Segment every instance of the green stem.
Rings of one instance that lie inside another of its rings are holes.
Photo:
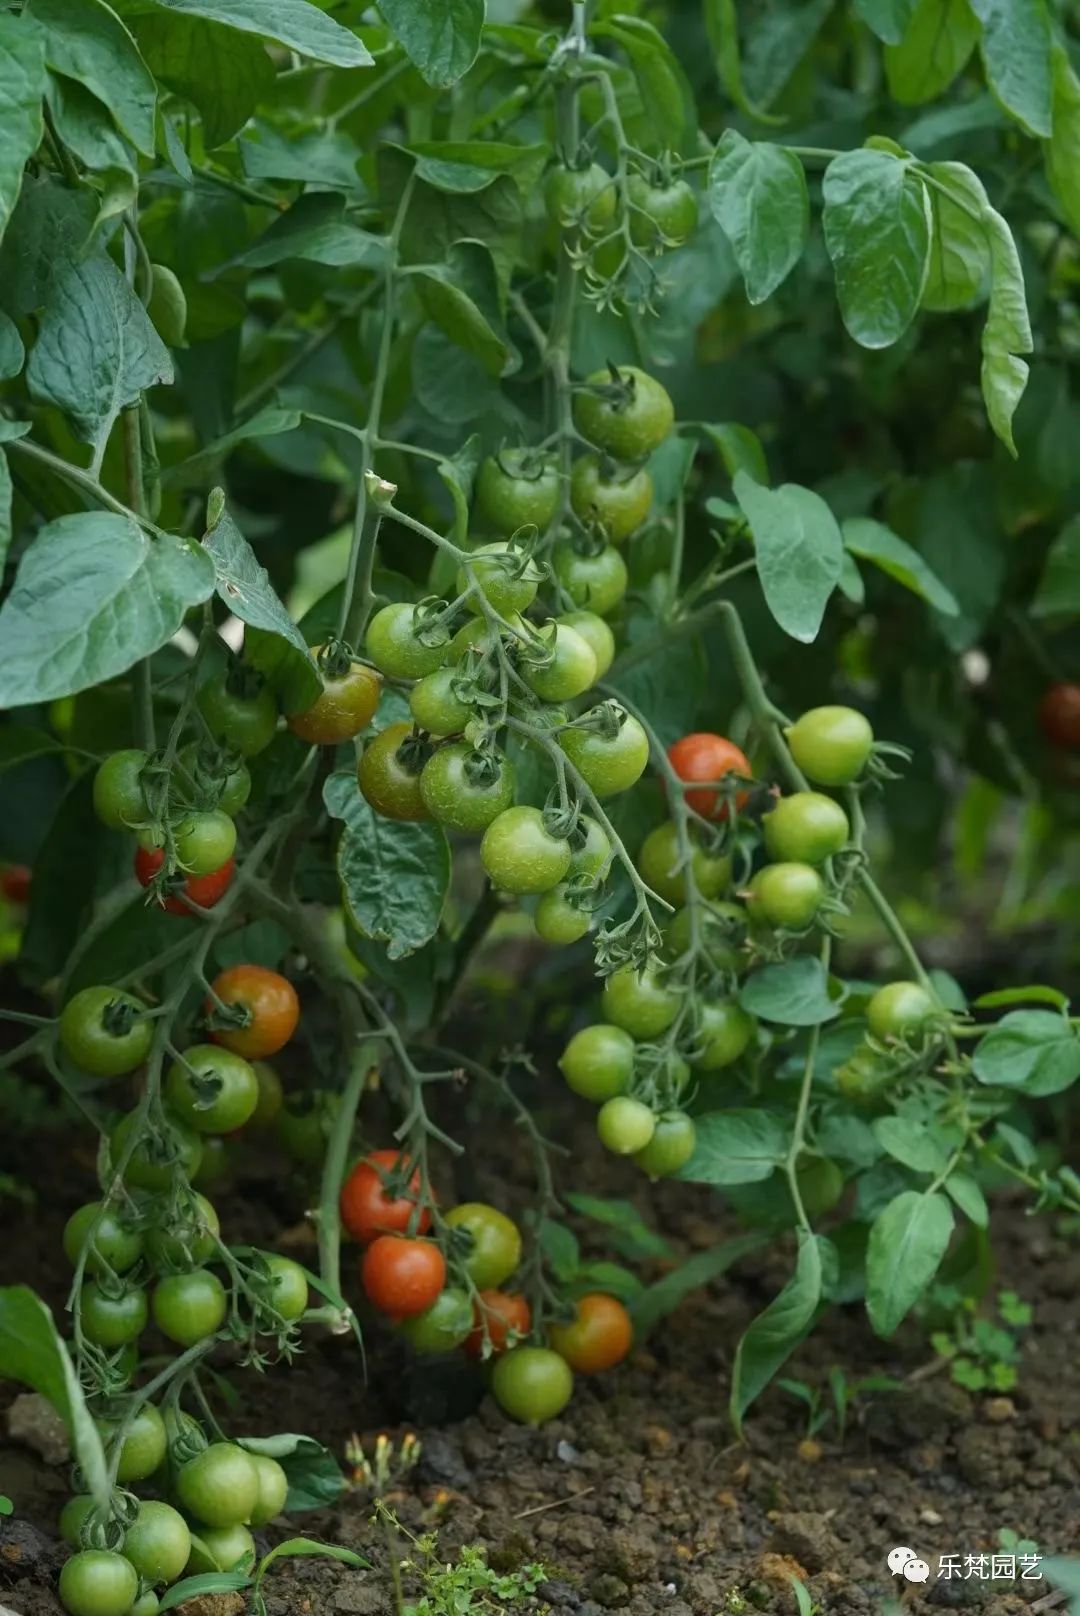
[[[139,515],[108,492],[95,477],[80,468],[71,465],[49,451],[25,438],[11,440],[5,444],[5,450],[32,459],[45,466],[54,474],[86,494],[100,506],[129,519],[158,537],[166,536],[163,530],[147,518]]]
[[[323,1162],[317,1220],[320,1277],[336,1296],[341,1296],[340,1250],[341,1232],[339,1205],[342,1186],[347,1170],[356,1115],[369,1071],[377,1060],[377,1047],[372,1041],[359,1041],[349,1059],[348,1072]],[[352,1326],[346,1318],[335,1327],[335,1333],[346,1333]],[[354,1034],[360,1038],[355,1009],[350,1017]]]
[[[271,373],[249,390],[237,404],[235,413],[238,420],[245,420],[291,376],[308,362],[336,335],[343,323],[357,314],[381,286],[382,281],[374,280],[360,294],[346,303],[326,327],[310,336]]]

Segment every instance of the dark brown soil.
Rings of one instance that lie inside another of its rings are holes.
[[[1022,1610],[1048,1593],[1046,1581],[961,1578],[915,1586],[889,1574],[885,1556],[898,1544],[911,1547],[936,1570],[939,1556],[1000,1552],[1002,1530],[1035,1540],[1043,1554],[1069,1554],[1080,1541],[1079,1249],[1051,1226],[1006,1203],[997,1210],[1002,1279],[1035,1306],[1016,1391],[1006,1401],[973,1398],[931,1368],[933,1356],[915,1325],[889,1344],[875,1340],[859,1307],[836,1312],[788,1365],[788,1374],[819,1386],[836,1363],[853,1379],[873,1373],[908,1379],[905,1391],[860,1400],[841,1448],[829,1431],[807,1444],[801,1404],[774,1387],[749,1416],[745,1444],[733,1443],[726,1408],[730,1364],[739,1333],[784,1280],[789,1254],[780,1247],[748,1260],[684,1304],[621,1369],[580,1385],[566,1415],[537,1431],[510,1425],[486,1396],[481,1373],[459,1361],[402,1363],[400,1345],[372,1327],[366,1379],[356,1347],[341,1339],[314,1340],[293,1367],[230,1377],[241,1406],[220,1413],[236,1432],[305,1431],[341,1455],[348,1435],[417,1430],[423,1459],[390,1500],[409,1532],[437,1531],[444,1561],[462,1544],[481,1543],[500,1570],[541,1559],[548,1574],[534,1601],[512,1607],[575,1616],[625,1611],[632,1616],[728,1616],[738,1611],[795,1612],[790,1574],[801,1577],[828,1616],[864,1616],[899,1598],[905,1611],[971,1607],[991,1616]],[[315,1558],[275,1565],[267,1586],[269,1616],[378,1616],[392,1610],[385,1544],[370,1520],[371,1498],[355,1492],[336,1509],[297,1517],[273,1539],[300,1531],[360,1550],[373,1562],[366,1573]],[[14,1499],[15,1516],[0,1523],[0,1603],[23,1616],[59,1616],[54,1577],[64,1556],[53,1527],[68,1479],[23,1447],[0,1448],[0,1491]],[[15,1169],[40,1191],[37,1208],[11,1216],[0,1256],[0,1282],[31,1282],[59,1309],[68,1276],[56,1262],[63,1218],[92,1191],[91,1164],[51,1150],[24,1151]],[[703,1249],[724,1237],[723,1209],[705,1190],[644,1184],[629,1167],[597,1160],[581,1114],[572,1123],[590,1191],[628,1197],[683,1251]],[[236,1193],[218,1200],[228,1229],[307,1255],[298,1188],[282,1188],[274,1163],[247,1169]],[[496,1179],[469,1185],[512,1207],[517,1164],[504,1163]],[[49,1158],[66,1162],[59,1201]]]

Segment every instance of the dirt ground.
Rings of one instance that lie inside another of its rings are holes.
[[[908,1324],[892,1343],[875,1340],[859,1307],[836,1311],[789,1363],[786,1373],[819,1386],[836,1363],[853,1379],[870,1373],[909,1378],[906,1390],[860,1401],[841,1448],[828,1429],[807,1445],[803,1406],[772,1388],[748,1417],[745,1443],[734,1443],[726,1415],[729,1370],[738,1335],[784,1280],[788,1255],[777,1248],[754,1255],[684,1303],[620,1369],[579,1385],[565,1416],[535,1431],[511,1425],[486,1395],[482,1373],[462,1360],[402,1362],[402,1347],[374,1324],[368,1334],[367,1377],[354,1343],[313,1338],[293,1367],[231,1377],[241,1403],[218,1412],[236,1434],[305,1431],[341,1455],[348,1435],[415,1430],[424,1445],[421,1462],[391,1499],[403,1526],[413,1533],[438,1529],[440,1557],[450,1559],[460,1544],[481,1544],[502,1571],[542,1560],[547,1576],[534,1597],[512,1608],[556,1615],[728,1616],[740,1611],[795,1612],[790,1573],[802,1578],[827,1616],[865,1616],[899,1597],[905,1612],[954,1608],[1005,1616],[1047,1596],[1045,1580],[936,1576],[939,1557],[1001,1553],[1003,1531],[1034,1540],[1044,1555],[1080,1550],[1080,1244],[1009,1202],[997,1209],[1002,1282],[1034,1305],[1017,1388],[1008,1399],[974,1398],[931,1369],[933,1354],[919,1328]],[[393,1611],[384,1541],[371,1520],[371,1498],[357,1491],[334,1508],[279,1523],[261,1544],[299,1531],[359,1550],[373,1562],[365,1572],[319,1558],[276,1564],[266,1584],[268,1616],[376,1616]],[[0,1524],[0,1604],[23,1616],[59,1616],[54,1580],[65,1553],[54,1524],[67,1490],[66,1466],[50,1467],[24,1446],[0,1447],[0,1491],[14,1499],[15,1515]],[[63,1219],[93,1191],[91,1162],[83,1141],[56,1197],[53,1148],[18,1152],[17,1171],[40,1191],[36,1207],[6,1212],[0,1283],[31,1282],[59,1309],[67,1282],[59,1241]],[[581,1111],[561,1125],[589,1192],[626,1197],[683,1252],[704,1249],[730,1232],[720,1199],[700,1187],[646,1184],[632,1168],[600,1157]],[[302,1217],[306,1189],[285,1179],[279,1162],[242,1163],[234,1191],[216,1197],[229,1237],[261,1240],[313,1261]],[[510,1210],[519,1203],[521,1164],[510,1154],[458,1190],[486,1193]],[[924,1587],[890,1575],[886,1556],[896,1546],[910,1547],[933,1568]],[[607,1256],[597,1225],[577,1224],[587,1247]],[[228,1616],[237,1607],[217,1600],[197,1616]]]

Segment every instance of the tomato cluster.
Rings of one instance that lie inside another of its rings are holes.
[[[524,1294],[506,1287],[522,1260],[522,1236],[512,1218],[485,1202],[468,1202],[441,1212],[420,1167],[399,1151],[377,1149],[355,1163],[341,1188],[340,1211],[343,1227],[363,1248],[359,1273],[367,1299],[421,1355],[463,1348],[474,1359],[495,1359],[490,1386],[497,1401],[513,1418],[537,1424],[560,1413],[573,1393],[573,1371],[595,1373],[621,1362],[632,1346],[632,1327],[626,1310],[616,1298],[596,1293],[579,1298],[569,1321],[550,1324],[546,1342]]]
[[[698,223],[698,197],[691,185],[666,161],[612,175],[597,162],[587,160],[578,166],[557,165],[548,172],[545,195],[548,216],[562,247],[584,272],[589,293],[598,301],[645,301],[654,273],[650,260],[688,241]]]

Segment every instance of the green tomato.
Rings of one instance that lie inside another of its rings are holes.
[[[151,1590],[145,1590],[139,1597],[131,1608],[129,1616],[157,1616],[160,1609],[160,1602],[157,1595]]]
[[[579,610],[561,615],[557,620],[558,624],[570,628],[583,639],[592,651],[596,662],[596,678],[603,678],[612,665],[615,653],[615,636],[609,625],[593,611]]]
[[[481,861],[493,885],[501,890],[515,894],[542,893],[549,890],[566,876],[572,855],[569,840],[552,836],[546,828],[542,811],[530,806],[515,806],[505,810],[494,819],[485,832],[481,844]]]
[[[848,818],[842,807],[832,799],[820,793],[806,791],[781,798],[772,811],[765,815],[762,822],[766,849],[771,859],[778,861],[792,861],[818,865],[841,850],[849,842],[850,832]]]
[[[639,779],[648,762],[649,750],[648,739],[638,720],[631,715],[623,713],[620,726],[613,735],[602,729],[568,728],[557,736],[559,744],[587,784],[599,799],[603,799],[625,791]]]
[[[541,896],[534,914],[534,922],[537,933],[543,940],[554,945],[566,946],[578,941],[589,932],[592,922],[591,912],[569,901],[567,883],[560,883]]]
[[[83,1285],[80,1295],[80,1311],[83,1332],[87,1340],[106,1348],[116,1348],[136,1340],[146,1326],[148,1315],[146,1292],[137,1287],[127,1288],[114,1295],[102,1289],[98,1281],[90,1281]]]
[[[559,505],[559,473],[554,461],[529,449],[510,449],[482,461],[477,478],[476,492],[477,508],[484,523],[497,532],[510,535],[519,529],[532,526],[542,531],[552,522]],[[481,578],[481,587],[497,611],[524,610],[536,593],[535,582],[527,594],[520,587],[506,591],[509,575],[496,572],[493,580],[496,584],[495,595],[489,594],[487,578]],[[458,593],[467,588],[467,576],[463,569],[458,575]],[[502,545],[487,545],[483,551],[489,553],[507,549]]]
[[[496,643],[506,641],[512,648],[520,643],[517,637],[519,633],[527,634],[530,626],[517,614],[511,614],[504,625],[492,626],[482,617],[471,617],[454,635],[445,649],[444,660],[447,666],[454,667],[467,660],[472,661],[482,658],[490,659]]]
[[[581,814],[569,838],[571,846],[571,860],[568,872],[569,876],[586,875],[596,878],[606,875],[612,861],[612,848],[606,832],[596,819],[586,814]]]
[[[438,747],[425,765],[420,776],[420,791],[426,809],[434,820],[452,829],[476,833],[483,832],[497,815],[513,804],[515,785],[515,768],[508,759],[491,751],[479,752],[463,741]]]
[[[61,1012],[58,1029],[60,1045],[69,1059],[83,1070],[97,1077],[112,1078],[130,1073],[148,1057],[153,1039],[153,1022],[147,1015],[147,1006],[132,994],[105,986],[94,986],[82,989],[71,998]]]
[[[123,1172],[124,1182],[133,1187],[158,1192],[169,1189],[178,1173],[190,1181],[200,1166],[203,1146],[200,1138],[178,1119],[166,1116],[167,1125],[164,1136],[145,1133],[139,1139]],[[138,1127],[147,1128],[137,1112],[130,1112],[117,1123],[110,1136],[110,1156],[114,1168],[118,1168],[131,1134]]]
[[[79,1208],[67,1221],[62,1238],[65,1254],[72,1265],[76,1265],[97,1219],[97,1226],[85,1263],[86,1273],[98,1275],[111,1270],[119,1275],[132,1268],[142,1255],[144,1238],[138,1231],[129,1227],[117,1209],[109,1207],[102,1212],[102,1201],[94,1201]]]
[[[574,512],[585,527],[603,537],[612,545],[621,545],[643,524],[651,509],[654,493],[653,481],[647,470],[614,466],[596,454],[586,454],[575,460],[571,474],[571,504]]]
[[[285,1510],[289,1489],[288,1477],[283,1467],[274,1459],[266,1455],[250,1453],[249,1456],[256,1468],[258,1477],[258,1493],[256,1505],[251,1514],[251,1526],[263,1527]]]
[[[126,749],[114,753],[105,759],[96,772],[93,784],[93,806],[99,820],[108,827],[116,829],[129,829],[147,819],[148,810],[140,780],[141,773],[148,761],[148,753],[137,749]]]
[[[693,1120],[685,1112],[674,1110],[662,1113],[656,1120],[656,1126],[648,1143],[634,1154],[635,1162],[653,1179],[673,1176],[690,1160],[696,1145],[696,1132]]]
[[[230,1187],[232,1179],[232,1157],[229,1145],[224,1137],[219,1135],[202,1135],[202,1156],[191,1181],[203,1189],[220,1193]]]
[[[607,616],[620,604],[626,593],[628,582],[628,569],[619,551],[609,544],[596,551],[584,552],[565,541],[556,546],[553,556],[553,565],[555,576],[577,608],[587,609],[602,617]]]
[[[165,1423],[157,1407],[145,1402],[138,1409],[122,1440],[118,1461],[117,1481],[124,1485],[144,1480],[154,1473],[165,1459],[168,1441]],[[96,1423],[103,1442],[110,1446],[120,1428],[118,1421],[102,1420]]]
[[[217,1275],[204,1268],[197,1268],[189,1272],[170,1275],[159,1280],[152,1295],[152,1310],[155,1323],[162,1334],[182,1347],[187,1348],[216,1334],[224,1322],[228,1309],[227,1293]]]
[[[180,281],[172,269],[160,263],[152,263],[151,268],[151,294],[146,307],[149,318],[163,341],[170,347],[180,346],[184,343],[187,319],[187,299]]]
[[[629,1033],[621,1027],[606,1023],[595,1023],[573,1034],[558,1063],[570,1090],[595,1103],[601,1103],[624,1093],[633,1079],[635,1044]]]
[[[816,1156],[805,1156],[796,1165],[796,1176],[800,1197],[807,1215],[812,1219],[822,1217],[836,1206],[844,1194],[845,1182],[844,1173],[836,1162],[826,1157]]]
[[[218,870],[229,861],[235,851],[237,836],[235,824],[228,814],[218,809],[208,812],[191,814],[176,826],[174,835],[177,858],[182,869],[192,876],[203,876]]]
[[[455,686],[463,677],[453,665],[443,667],[419,680],[410,693],[410,709],[417,726],[434,736],[441,737],[461,732],[473,717],[473,709],[455,695]]]
[[[676,1020],[681,1003],[681,994],[665,985],[655,970],[649,967],[639,973],[632,964],[624,964],[606,978],[602,996],[602,1009],[606,1020],[641,1041],[657,1038]]]
[[[674,904],[686,904],[688,895],[686,874],[679,843],[678,828],[674,820],[668,820],[649,833],[638,855],[638,869],[647,884],[663,898]],[[697,893],[706,899],[717,897],[730,886],[732,868],[730,858],[723,854],[709,852],[697,842],[691,832],[690,839],[692,849],[690,867]]]
[[[806,776],[816,784],[835,787],[851,784],[860,776],[873,748],[873,730],[865,717],[854,709],[842,706],[824,706],[807,711],[785,733],[794,760]]]
[[[542,665],[523,660],[520,669],[523,680],[541,699],[551,702],[562,702],[580,695],[594,683],[597,677],[597,660],[587,640],[564,623],[555,622],[553,640],[543,636],[553,652],[552,660]]]
[[[269,1277],[266,1287],[267,1301],[288,1323],[301,1317],[308,1307],[309,1297],[308,1279],[301,1265],[291,1259],[275,1253],[264,1254],[269,1270]]]
[[[569,231],[583,230],[591,235],[600,235],[614,220],[617,207],[617,189],[613,178],[598,163],[575,169],[559,165],[549,172],[545,185],[545,201],[549,218],[558,226]]]
[[[642,1102],[629,1096],[619,1095],[605,1102],[597,1116],[597,1133],[604,1146],[617,1155],[635,1155],[644,1150],[652,1138],[656,1125],[656,1119],[652,1110]]]
[[[574,1387],[573,1373],[563,1358],[547,1347],[519,1346],[497,1357],[492,1373],[491,1388],[497,1404],[512,1418],[522,1423],[538,1425],[558,1415],[570,1401]]]
[[[229,1527],[248,1521],[258,1504],[259,1492],[258,1471],[249,1454],[237,1444],[216,1441],[181,1467],[176,1478],[176,1491],[179,1501],[187,1512],[210,1527]]]
[[[208,804],[233,819],[246,805],[251,791],[251,776],[246,764],[231,753],[224,753],[216,746],[206,747],[196,741],[181,748],[177,756],[178,773],[173,776],[173,785],[184,800],[190,800],[195,807],[202,809]]]
[[[384,607],[372,617],[366,632],[365,645],[368,656],[380,672],[391,678],[416,679],[433,672],[442,664],[446,646],[428,646],[418,638],[417,613],[414,605],[404,602],[395,602]]]
[[[520,1260],[522,1247],[520,1231],[512,1220],[496,1208],[485,1203],[471,1202],[454,1207],[445,1215],[445,1223],[451,1229],[463,1231],[470,1238],[463,1242],[463,1265],[478,1290],[497,1289],[514,1272]]]
[[[895,981],[878,989],[870,999],[866,1012],[869,1029],[872,1035],[881,1042],[892,1040],[910,1040],[922,1033],[928,1020],[939,1008],[931,993],[915,981]]]
[[[123,1554],[144,1581],[154,1585],[168,1584],[176,1580],[183,1572],[189,1557],[191,1545],[190,1531],[182,1516],[169,1503],[141,1500],[135,1521],[124,1535]]]
[[[699,1052],[694,1059],[694,1066],[700,1071],[713,1071],[723,1069],[738,1060],[754,1037],[757,1024],[754,1018],[732,999],[705,1001],[698,1006],[695,1017],[696,1042]]]
[[[253,1561],[257,1556],[256,1546],[250,1531],[243,1524],[233,1523],[222,1527],[198,1525],[192,1535],[191,1551],[186,1570],[189,1575],[231,1571],[246,1561]]]
[[[811,924],[825,895],[825,887],[820,875],[812,866],[803,863],[787,862],[768,865],[758,871],[749,884],[747,903],[752,918],[773,927],[801,931]]]
[[[243,1126],[253,1115],[259,1099],[258,1079],[252,1065],[241,1056],[219,1044],[207,1043],[193,1046],[171,1065],[165,1081],[165,1097],[172,1113],[190,1128],[201,1134],[229,1133]]]
[[[94,1498],[88,1494],[77,1494],[68,1499],[61,1511],[58,1524],[62,1540],[76,1549],[82,1545],[82,1531],[85,1521],[95,1512],[96,1506]]]
[[[423,749],[414,746],[411,724],[401,721],[387,726],[365,749],[358,764],[357,775],[360,791],[367,801],[382,817],[400,821],[418,821],[428,818],[420,787],[420,776],[426,758]]]
[[[127,1616],[138,1593],[138,1578],[134,1567],[121,1555],[107,1550],[85,1550],[72,1556],[64,1565],[60,1573],[59,1590],[62,1603],[71,1616]]]
[[[147,1255],[155,1270],[169,1272],[200,1267],[212,1259],[216,1252],[220,1226],[215,1208],[206,1197],[196,1192],[191,1192],[190,1196],[185,1196],[181,1208],[169,1207],[168,1221],[148,1230],[145,1239]]]
[[[282,1109],[276,1123],[277,1138],[285,1151],[299,1167],[313,1168],[321,1165],[339,1104],[339,1096],[327,1090],[313,1090],[290,1097]]]
[[[274,1068],[267,1061],[257,1060],[251,1063],[255,1072],[258,1089],[258,1100],[249,1121],[249,1128],[254,1131],[265,1131],[274,1124],[284,1104],[284,1093],[281,1080]]]
[[[417,1353],[430,1354],[452,1351],[464,1342],[473,1330],[473,1306],[469,1293],[463,1289],[448,1287],[442,1291],[434,1303],[423,1312],[403,1320],[398,1329]]]
[[[610,370],[597,371],[588,377],[583,389],[575,395],[574,418],[577,426],[586,439],[618,460],[634,463],[644,460],[668,437],[674,422],[674,410],[671,399],[663,385],[638,367],[621,366],[613,377]]]
[[[698,906],[698,923],[699,941],[715,971],[736,974],[749,962],[738,946],[747,933],[747,916],[742,906],[729,902],[713,902],[706,907]],[[690,949],[693,939],[693,914],[688,906],[678,910],[664,931],[664,958],[673,961],[682,958]]]
[[[270,689],[250,676],[250,670],[245,670],[245,678],[250,679],[251,689],[233,690],[226,679],[212,679],[202,686],[197,697],[198,706],[213,737],[247,758],[256,755],[267,747],[277,731],[277,705]]]
[[[669,183],[652,184],[643,174],[635,173],[630,176],[627,188],[632,209],[630,220],[631,237],[635,244],[650,252],[656,252],[681,245],[695,230],[698,219],[698,204],[696,194],[684,180],[674,180]]]

